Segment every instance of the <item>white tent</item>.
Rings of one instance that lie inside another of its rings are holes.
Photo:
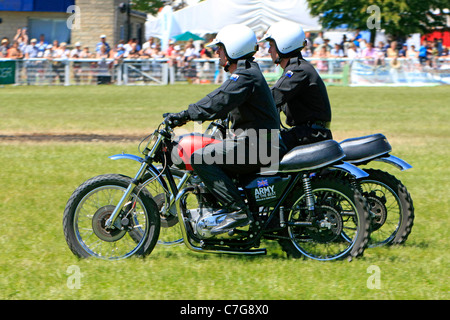
[[[189,31],[196,34],[203,35],[209,33],[216,33],[223,27],[229,24],[238,23],[246,25],[258,34],[262,34],[273,23],[283,20],[288,20],[299,23],[303,27],[305,31],[316,31],[322,29],[317,18],[311,16],[305,0],[207,0],[172,13],[163,10],[157,19],[149,20],[146,25],[146,34],[147,38],[151,36],[157,37],[162,39],[168,35],[171,37],[184,32]],[[164,29],[170,25],[171,30]]]

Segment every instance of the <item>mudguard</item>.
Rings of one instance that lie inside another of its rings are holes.
[[[130,154],[116,154],[118,155],[113,155],[109,157],[110,159],[114,160],[127,159],[139,162],[140,163],[141,163],[145,160],[144,159],[138,156]]]
[[[330,167],[342,170],[352,175],[357,179],[364,178],[369,176],[370,175],[363,170],[354,165],[351,164],[347,162],[342,162],[342,163],[331,165]]]
[[[386,157],[381,157],[373,160],[377,161],[384,162],[392,165],[398,168],[399,170],[404,171],[412,168],[412,166],[408,163],[402,159],[392,155],[390,155]]]

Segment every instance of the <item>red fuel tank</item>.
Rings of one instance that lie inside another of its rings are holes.
[[[222,142],[222,140],[219,140],[211,136],[198,133],[190,133],[192,134],[182,135],[179,139],[177,145],[177,156],[181,159],[176,159],[179,161],[174,161],[175,165],[180,168],[186,170],[193,170],[193,169],[190,163],[192,153],[207,146],[208,145]]]

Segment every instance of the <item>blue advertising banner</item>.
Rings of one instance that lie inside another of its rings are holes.
[[[65,12],[70,5],[74,5],[75,0],[0,0],[0,11],[25,11],[56,12]]]

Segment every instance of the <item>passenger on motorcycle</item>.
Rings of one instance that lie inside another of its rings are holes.
[[[234,24],[224,27],[208,46],[213,47],[219,56],[221,66],[232,75],[220,87],[213,91],[197,102],[189,105],[188,109],[179,113],[171,114],[166,117],[166,122],[182,125],[190,120],[199,121],[230,118],[231,128],[235,134],[232,139],[228,138],[219,143],[211,144],[193,153],[191,163],[195,173],[199,176],[209,190],[223,205],[222,213],[228,213],[226,219],[216,227],[211,230],[211,234],[218,234],[230,231],[235,228],[247,225],[252,222],[252,216],[241,196],[231,177],[258,172],[263,165],[260,158],[255,156],[260,148],[264,144],[266,149],[279,154],[278,143],[274,147],[271,143],[275,132],[278,140],[278,132],[280,125],[279,114],[276,109],[270,89],[253,57],[258,48],[256,36],[252,30],[246,26]],[[256,134],[258,139],[253,139],[252,134]],[[215,160],[212,164],[211,159]]]
[[[303,59],[301,51],[306,44],[304,31],[298,24],[284,21],[273,24],[260,41],[268,41],[270,45],[269,52],[274,63],[279,64],[284,70],[283,74],[271,89],[277,108],[286,114],[286,124],[292,128],[280,131],[284,143],[289,150],[297,146],[333,138],[330,130],[331,114],[331,108],[325,84],[312,64]]]

